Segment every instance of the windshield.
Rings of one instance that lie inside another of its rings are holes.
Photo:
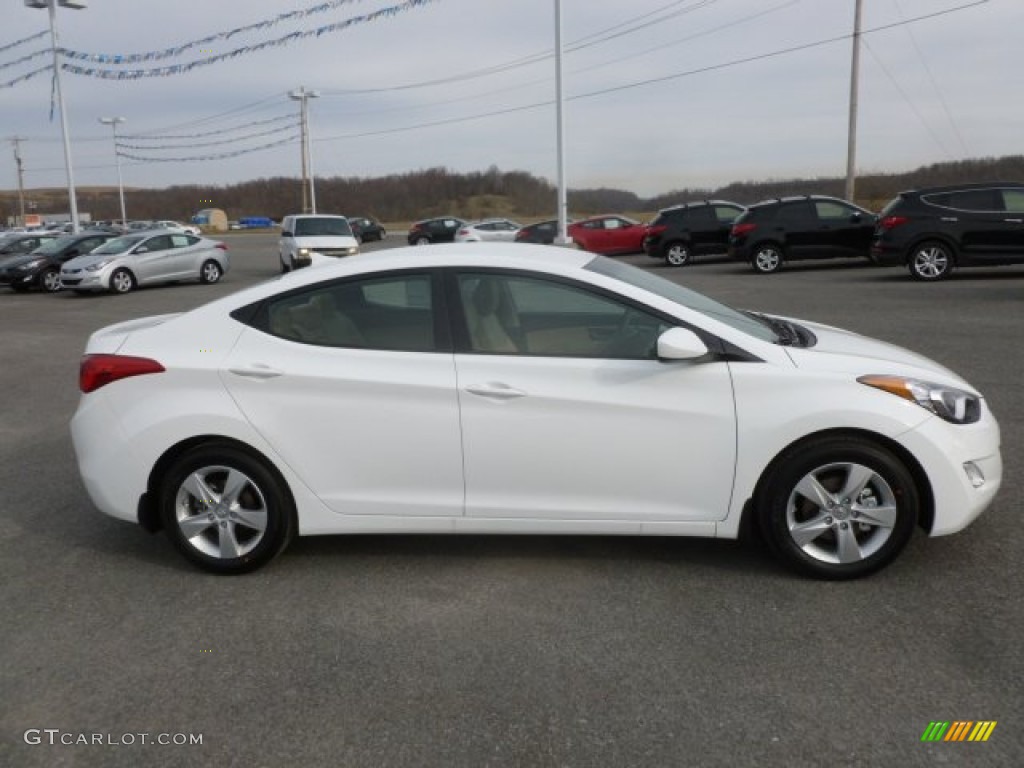
[[[125,252],[148,237],[144,235],[130,235],[116,238],[111,240],[92,251],[90,255],[105,254],[116,254]]]
[[[748,315],[666,279],[633,266],[604,257],[598,256],[585,266],[587,270],[619,280],[633,286],[650,292],[675,303],[706,315],[761,340],[774,342],[778,339],[776,333],[764,323]]]
[[[352,236],[352,231],[347,220],[341,217],[307,217],[295,220],[295,230],[293,234],[297,237],[304,236]]]
[[[66,246],[73,244],[78,239],[73,236],[67,236],[48,241],[36,248],[33,253],[41,255],[50,255],[58,252]]]

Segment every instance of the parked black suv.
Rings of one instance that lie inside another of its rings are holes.
[[[788,260],[852,257],[868,258],[876,221],[875,215],[844,200],[822,196],[806,196],[785,198],[762,202],[752,206],[734,222],[729,240],[729,255],[749,262],[756,271],[765,274],[777,272]]]
[[[902,192],[883,209],[876,228],[871,248],[871,258],[880,265],[906,265],[912,277],[926,282],[947,278],[956,267],[1001,265],[1024,262],[1024,182],[992,182],[929,188]]]
[[[683,266],[691,262],[693,256],[708,254],[723,254],[727,252],[731,227],[738,216],[744,212],[745,208],[735,203],[715,200],[690,203],[663,209],[647,226],[642,246],[649,257],[664,259],[671,266]]]
[[[423,245],[442,242],[453,242],[456,232],[466,223],[462,220],[454,217],[442,217],[438,218],[420,221],[413,224],[407,236],[408,245]]]

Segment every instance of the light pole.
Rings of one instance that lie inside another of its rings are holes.
[[[86,3],[82,0],[24,0],[27,7],[40,9],[44,8],[48,9],[55,84],[61,121],[71,220],[73,233],[77,233],[80,229],[71,155],[71,150],[67,119],[60,74],[61,70],[58,51],[58,37],[56,25],[56,4],[66,8],[77,9],[85,9]]]
[[[555,243],[559,245],[566,245],[570,243],[567,232],[567,201],[565,151],[564,122],[563,118],[564,106],[562,68],[562,21],[561,0],[555,0],[555,30],[556,42],[555,46],[556,62],[556,133],[557,155],[557,228]]]
[[[320,92],[315,90],[307,91],[303,85],[299,88],[288,93],[290,99],[300,101],[300,111],[302,170],[302,207],[303,213],[310,212],[316,214],[315,184],[310,145],[310,135],[308,123],[308,99],[320,97]],[[307,209],[307,179],[308,181],[308,194],[309,205]]]
[[[98,122],[112,126],[113,143],[117,170],[122,229],[127,230],[127,223],[123,182],[121,169],[120,156],[117,146],[117,124],[125,122],[126,118],[122,117],[101,117]]]

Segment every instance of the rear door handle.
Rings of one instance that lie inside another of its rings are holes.
[[[943,217],[942,216],[941,221],[946,222],[957,222],[959,218],[955,217]]]
[[[276,369],[261,363],[254,363],[247,367],[242,367],[228,368],[229,372],[235,375],[247,378],[260,379],[268,379],[283,375],[284,371]]]
[[[1009,218],[1004,220],[1007,222],[1012,223],[1024,223],[1024,219],[1018,218]]]
[[[489,383],[470,385],[465,388],[468,393],[487,398],[501,400],[508,400],[525,396],[527,392],[513,388],[501,382],[487,382]]]

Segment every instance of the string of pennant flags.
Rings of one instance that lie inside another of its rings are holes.
[[[117,64],[131,64],[177,57],[192,49],[232,38],[247,32],[257,30],[261,31],[285,22],[305,18],[358,2],[363,0],[331,0],[308,8],[281,14],[271,19],[264,20],[226,31],[220,32],[167,49],[142,53],[124,54],[98,54],[67,50],[63,52],[67,58]]]
[[[228,144],[235,144],[239,142],[281,133],[287,131],[291,131],[300,127],[300,123],[293,119],[293,123],[287,125],[241,136],[205,142],[190,143],[189,148],[214,146]],[[116,147],[120,148],[151,151],[156,151],[172,149],[181,149],[181,145],[173,146],[152,146],[118,142]]]
[[[293,143],[299,139],[296,135],[288,138],[250,148],[238,150],[231,152],[206,155],[202,156],[172,157],[150,157],[120,152],[117,153],[124,158],[144,162],[183,162],[206,161],[230,158],[268,149],[286,144]]]
[[[0,70],[9,68],[48,54],[50,53],[50,49],[41,49],[29,54],[25,55],[20,58],[8,62],[0,63]]]
[[[48,34],[46,29],[32,35],[2,46],[0,46],[0,53],[10,50],[24,44],[43,37]]]
[[[290,113],[270,118],[246,123],[245,126],[236,126],[199,133],[185,134],[165,134],[161,133],[143,134],[119,134],[119,138],[135,141],[152,141],[185,140],[200,138],[206,138],[210,136],[219,135],[236,131],[241,127],[249,128],[276,123],[288,120],[294,122],[295,115]]]
[[[367,13],[315,28],[296,31],[277,38],[236,48],[226,52],[194,60],[186,63],[160,67],[136,69],[117,69],[106,66],[85,66],[69,62],[76,61],[120,65],[159,60],[178,55],[198,46],[221,40],[227,40],[246,31],[270,27],[287,20],[308,16],[361,0],[333,0],[304,10],[282,14],[272,19],[220,33],[170,49],[132,54],[97,54],[58,48],[58,52],[66,61],[60,65],[62,70],[77,75],[118,81],[177,75],[256,52],[343,31],[353,27],[396,16],[402,13],[424,6],[438,0],[408,0]],[[21,75],[7,82],[0,82],[0,89],[8,88],[52,70],[52,64]],[[42,51],[23,57],[17,63],[21,63],[47,51]]]

